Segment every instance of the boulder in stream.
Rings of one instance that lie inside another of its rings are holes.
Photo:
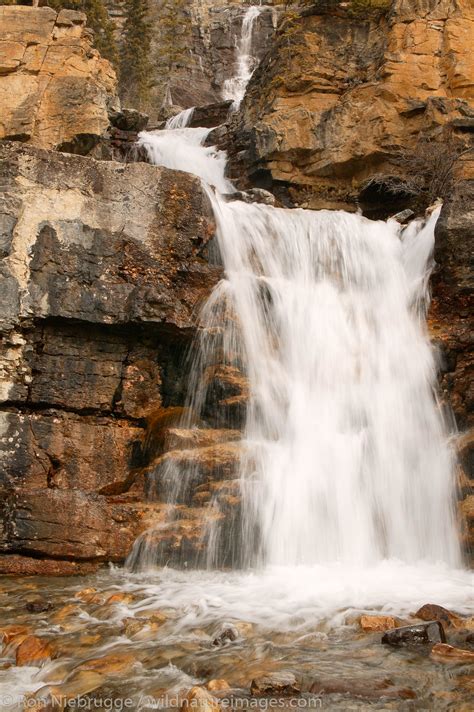
[[[443,626],[439,621],[431,621],[431,622],[400,627],[387,631],[382,638],[381,643],[395,647],[400,647],[412,645],[426,645],[446,642],[446,638]]]

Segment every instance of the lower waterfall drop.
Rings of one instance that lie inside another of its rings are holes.
[[[218,358],[229,367],[242,369],[249,383],[249,394],[239,478],[242,501],[242,515],[222,528],[214,514],[218,503],[211,501],[205,560],[208,566],[231,565],[235,568],[332,564],[336,562],[365,567],[391,559],[408,563],[441,561],[455,568],[461,561],[454,511],[454,462],[436,399],[436,370],[424,319],[435,227],[440,207],[426,220],[416,220],[404,229],[395,221],[372,221],[359,215],[333,211],[288,210],[237,201],[227,202],[220,194],[234,189],[224,176],[225,155],[202,145],[209,132],[205,129],[184,129],[140,135],[152,162],[194,173],[218,189],[207,188],[216,218],[218,243],[226,275],[211,297],[202,314],[200,352],[191,375],[189,403],[198,416],[206,399],[205,369]],[[177,492],[193,486],[193,477],[170,467],[164,479],[171,483],[166,501],[177,501]],[[146,538],[139,541],[128,562],[131,566],[159,563]]]

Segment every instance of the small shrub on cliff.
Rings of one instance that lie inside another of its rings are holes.
[[[418,193],[424,203],[431,204],[437,199],[446,199],[451,193],[456,182],[455,167],[460,158],[473,149],[465,147],[463,142],[457,140],[448,132],[442,140],[438,141],[427,138],[420,138],[414,150],[400,153],[396,161],[403,170],[408,186]]]
[[[457,182],[456,169],[462,157],[473,151],[473,147],[468,147],[448,131],[442,140],[421,137],[414,149],[401,151],[393,158],[393,164],[398,167],[397,175],[389,175],[383,174],[373,176],[364,188],[366,193],[369,189],[383,195],[410,199],[413,208],[420,211],[431,205],[438,199],[445,200],[451,195]]]

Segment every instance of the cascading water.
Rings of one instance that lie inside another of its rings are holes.
[[[291,628],[295,609],[305,608],[303,627],[316,617],[336,615],[337,610],[388,605],[400,614],[424,599],[469,610],[470,576],[462,568],[454,510],[455,489],[453,456],[436,399],[436,368],[424,321],[436,221],[440,209],[403,229],[395,220],[373,222],[357,214],[327,211],[288,210],[224,199],[221,194],[234,191],[225,177],[225,154],[205,145],[209,129],[181,129],[140,135],[152,162],[200,175],[215,210],[218,245],[226,274],[202,311],[196,357],[191,374],[188,404],[195,417],[204,413],[208,387],[205,375],[217,362],[245,374],[249,391],[239,475],[241,509],[235,517],[221,511],[218,496],[208,504],[208,525],[198,566],[207,566],[208,572],[169,573],[162,583],[164,597],[186,607],[197,598],[210,596],[223,615],[259,620],[267,625]],[[195,472],[167,460],[159,482],[160,498],[180,510],[195,486]],[[128,562],[133,571],[168,562],[160,553],[161,529],[139,539]],[[234,568],[233,576],[215,571],[224,565]]]
[[[166,129],[174,130],[188,127],[193,117],[195,107],[191,107],[183,110],[174,116],[168,119],[166,123]]]
[[[242,24],[241,35],[237,45],[236,54],[236,72],[234,76],[229,79],[225,80],[222,94],[224,99],[233,101],[233,109],[237,110],[244,97],[246,88],[256,66],[256,61],[252,53],[252,39],[255,22],[264,8],[260,6],[250,6],[244,15]]]
[[[326,211],[278,210],[264,206],[214,200],[219,229],[219,242],[227,276],[225,294],[236,311],[251,394],[246,425],[247,457],[242,469],[245,562],[286,565],[309,564],[334,561],[368,564],[390,557],[412,562],[422,559],[459,563],[453,508],[452,461],[434,396],[435,368],[427,336],[415,307],[424,298],[425,279],[439,208],[424,225],[419,221],[403,234],[397,222],[373,222],[357,215]]]

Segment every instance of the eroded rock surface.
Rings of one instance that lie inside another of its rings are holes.
[[[58,559],[91,561],[124,559],[149,513],[144,501],[143,482],[135,484],[137,468],[142,464],[145,417],[156,408],[181,402],[184,391],[184,355],[194,332],[196,312],[220,276],[220,269],[206,262],[206,246],[215,231],[209,205],[198,180],[189,175],[138,163],[126,165],[46,151],[11,142],[0,145],[2,197],[0,215],[2,240],[1,269],[2,315],[0,323],[0,426],[4,522],[1,539],[3,553]],[[11,559],[13,568],[18,571],[18,561]]]
[[[105,133],[109,125],[108,113],[119,108],[116,92],[116,75],[109,62],[101,57],[92,46],[92,33],[86,26],[86,16],[82,13],[70,10],[55,11],[49,7],[4,6],[0,6],[0,139],[13,139],[30,142],[45,148],[59,148],[84,153],[91,149]]]
[[[234,174],[262,187],[285,186],[289,200],[314,208],[351,207],[363,182],[376,173],[404,173],[393,159],[399,152],[413,149],[420,137],[437,136],[445,128],[463,135],[471,131],[474,117],[474,65],[470,46],[474,31],[474,11],[470,0],[399,0],[383,3],[341,2],[337,0],[320,0],[311,4],[305,14],[291,25],[284,26],[251,80],[241,113],[235,120],[231,131]]]

